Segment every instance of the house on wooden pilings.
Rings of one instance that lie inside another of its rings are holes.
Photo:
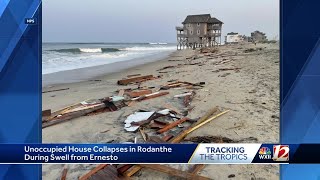
[[[214,46],[221,45],[221,33],[223,22],[214,17],[213,16],[212,18],[210,14],[202,14],[198,15],[188,15],[184,21],[182,22],[183,26],[177,27],[176,26],[177,34],[177,49],[191,48],[204,47],[210,47]]]

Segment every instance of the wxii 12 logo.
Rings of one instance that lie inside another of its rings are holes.
[[[274,145],[273,148],[273,161],[289,161],[289,145]]]

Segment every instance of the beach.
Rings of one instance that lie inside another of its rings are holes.
[[[43,76],[45,81],[43,91],[48,91],[58,89],[67,89],[42,94],[42,109],[55,111],[79,102],[89,99],[97,99],[117,95],[117,90],[129,88],[137,88],[136,84],[124,86],[117,85],[117,81],[135,74],[152,75],[159,78],[143,82],[140,86],[147,87],[152,87],[152,91],[158,90],[160,86],[176,81],[183,81],[203,84],[202,88],[194,89],[195,95],[190,104],[193,108],[189,111],[188,118],[195,119],[201,117],[214,107],[218,106],[223,109],[230,109],[229,113],[209,123],[188,135],[185,139],[191,139],[195,137],[214,136],[223,136],[242,143],[279,143],[279,43],[259,43],[255,45],[251,43],[243,44],[218,46],[217,51],[208,56],[198,50],[187,49],[178,51],[165,52],[161,55],[151,58],[147,56],[142,59],[137,56],[137,61],[124,61],[110,65],[100,65],[75,69]],[[133,142],[136,137],[139,143],[144,141],[140,133],[128,132],[124,129],[124,119],[131,114],[139,110],[155,111],[170,106],[180,110],[184,109],[183,103],[172,96],[190,92],[187,88],[175,88],[167,90],[169,94],[164,96],[142,101],[113,112],[107,112],[89,116],[84,116],[42,129],[42,143],[114,143]],[[229,175],[234,174],[236,179],[279,179],[279,166],[275,165],[208,165],[198,174],[214,179],[227,179]],[[75,179],[91,170],[96,165],[68,165],[68,179]],[[43,165],[43,179],[56,179],[60,177],[64,165]],[[136,179],[173,179],[167,175],[147,169],[143,169],[131,178]],[[169,165],[182,170],[189,169],[191,165]]]

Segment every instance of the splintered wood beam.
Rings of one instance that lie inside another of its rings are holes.
[[[101,164],[99,165],[93,169],[83,176],[78,179],[81,180],[86,180],[90,178],[90,177],[99,171],[109,165],[107,164]]]
[[[166,132],[171,129],[175,127],[180,124],[181,124],[186,121],[190,119],[186,117],[183,118],[167,125],[161,129],[157,131],[157,133],[161,133],[159,134]]]
[[[61,116],[62,117],[57,117],[51,120],[42,123],[42,128],[44,128],[61,123],[78,117],[83,116],[94,111],[100,110],[101,109],[106,108],[106,106],[105,104],[101,104],[92,108],[81,110],[69,113]]]
[[[125,91],[124,89],[120,89],[118,95],[119,96],[123,96]]]
[[[179,170],[168,166],[162,165],[146,164],[142,164],[141,167],[147,168],[158,171],[168,174],[172,176],[178,177],[180,178],[192,180],[210,180],[210,178],[205,177],[194,174],[184,171]]]
[[[203,164],[197,164],[193,166],[193,167],[188,171],[193,174],[197,174],[199,172],[203,169],[204,169],[205,165]]]
[[[127,85],[131,83],[139,82],[145,80],[153,79],[154,78],[153,75],[145,75],[147,76],[142,76],[125,79],[121,80],[120,80],[116,83],[119,85]]]
[[[69,90],[71,88],[63,88],[61,89],[49,90],[41,92],[44,93],[54,92],[58,91]]]
[[[154,93],[145,95],[131,99],[133,101],[139,101],[146,100],[162,96],[169,94],[169,92],[156,92]]]
[[[149,94],[153,93],[152,92],[152,90],[142,90],[140,91],[135,91],[124,93],[127,95],[131,97],[132,98],[133,98]]]
[[[188,134],[199,128],[205,124],[206,124],[215,119],[221,116],[230,111],[231,110],[227,110],[214,116],[195,126],[188,130],[187,133]]]
[[[66,180],[66,178],[68,170],[67,165],[65,165],[62,172],[61,179],[62,180]]]
[[[212,109],[208,112],[202,117],[196,122],[198,123],[196,123],[180,133],[176,136],[169,142],[173,143],[177,143],[181,142],[188,133],[188,130],[197,125],[201,123],[210,117],[210,116],[218,111],[219,111],[218,107],[216,107]]]
[[[139,171],[142,167],[139,165],[135,165],[133,166],[122,174],[126,177],[130,177]]]

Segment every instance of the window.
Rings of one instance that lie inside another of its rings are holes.
[[[197,23],[197,26],[200,26],[200,23]]]
[[[192,29],[190,32],[191,36],[193,33]]]
[[[197,30],[197,34],[200,34],[200,30]]]
[[[191,27],[191,24],[188,24],[188,27]]]

